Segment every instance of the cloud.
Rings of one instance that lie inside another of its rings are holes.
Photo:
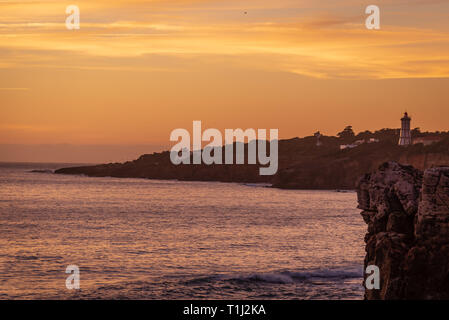
[[[381,31],[369,31],[364,28],[364,12],[356,1],[348,0],[339,2],[339,6],[348,10],[328,12],[324,9],[335,8],[335,2],[325,0],[319,4],[309,1],[281,1],[276,3],[264,1],[200,1],[184,0],[162,1],[134,1],[130,3],[116,0],[108,4],[97,1],[82,1],[81,31],[67,31],[61,17],[61,3],[53,1],[32,2],[16,1],[9,5],[2,4],[10,9],[10,15],[0,25],[0,51],[2,58],[0,68],[35,67],[62,68],[77,68],[83,70],[111,70],[182,71],[195,70],[196,66],[191,59],[201,59],[206,62],[219,64],[226,63],[236,67],[295,73],[320,78],[378,79],[383,78],[417,78],[449,77],[449,67],[441,62],[449,59],[449,32],[444,28],[422,28],[402,23],[397,25],[383,23]],[[43,6],[32,20],[26,21],[27,14],[21,13],[17,7]],[[250,18],[242,16],[239,8],[253,8]],[[387,1],[384,5],[402,5],[404,1]],[[166,56],[165,60],[149,59],[148,56]],[[430,9],[440,5],[442,1],[432,1]],[[412,5],[425,6],[421,1],[412,1]],[[412,10],[407,12],[407,19],[415,14]],[[310,8],[310,12],[297,8]],[[440,14],[435,8],[435,14]]]

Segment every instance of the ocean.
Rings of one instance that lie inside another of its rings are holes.
[[[52,170],[69,165],[59,164],[22,164],[0,163],[0,299],[363,299],[363,282],[364,235],[367,229],[357,209],[356,192],[282,190],[264,186],[232,183],[168,181],[139,179],[95,178],[52,174]],[[80,290],[66,289],[67,265],[77,265],[80,271]]]

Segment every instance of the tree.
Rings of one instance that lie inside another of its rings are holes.
[[[337,136],[341,139],[345,141],[349,141],[353,139],[354,139],[355,135],[353,130],[352,127],[353,126],[346,126],[344,130],[338,133]]]
[[[412,137],[414,137],[421,136],[421,132],[419,127],[415,128],[411,130]]]
[[[373,133],[371,131],[367,130],[362,132],[361,132],[357,134],[356,138],[359,139],[368,140],[368,139],[373,137]]]

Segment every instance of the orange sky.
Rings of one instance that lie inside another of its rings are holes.
[[[310,135],[317,130],[327,134],[334,134],[350,123],[356,131],[398,126],[403,111],[407,110],[413,118],[412,127],[420,127],[425,130],[448,130],[449,108],[449,1],[415,0],[364,1],[358,0],[327,0],[318,2],[310,0],[234,0],[212,1],[201,0],[105,1],[0,1],[0,144],[67,144],[168,145],[170,132],[177,127],[191,129],[193,120],[201,120],[204,127],[227,128],[278,128],[281,138]],[[381,30],[375,31],[365,29],[365,6],[376,3],[381,8]],[[81,29],[70,31],[65,28],[65,7],[70,4],[79,5],[81,12]]]

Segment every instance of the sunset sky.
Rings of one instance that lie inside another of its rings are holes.
[[[35,146],[40,145],[116,145],[117,149],[105,158],[89,156],[91,148],[83,147],[76,161],[124,160],[120,146],[141,146],[126,156],[142,153],[142,144],[156,148],[170,146],[169,133],[176,128],[191,129],[193,120],[200,120],[206,128],[278,128],[280,139],[311,135],[317,130],[333,136],[346,125],[353,125],[355,131],[399,127],[402,114],[406,109],[412,117],[412,126],[427,130],[449,130],[449,0],[387,0],[379,1],[345,0],[218,0],[84,1],[0,1],[0,160],[41,161],[52,160],[40,149],[28,156],[8,157],[5,145]],[[381,11],[381,30],[365,29],[365,7],[377,4]],[[81,12],[81,30],[67,30],[65,24],[67,5],[78,5]]]

